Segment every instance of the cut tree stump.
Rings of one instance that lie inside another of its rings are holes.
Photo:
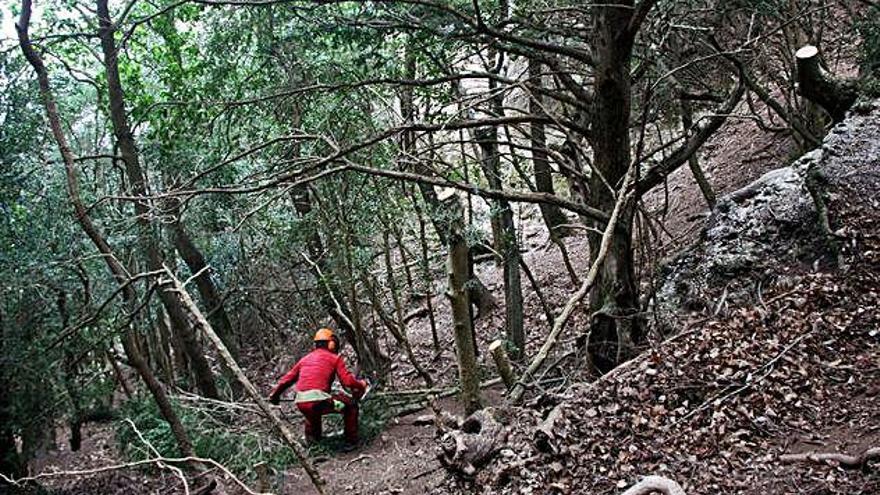
[[[509,357],[504,346],[504,341],[499,339],[492,342],[488,348],[496,365],[499,375],[508,391],[516,384],[516,378],[513,372]]]
[[[854,81],[837,78],[822,66],[818,48],[812,45],[806,45],[799,49],[795,54],[798,82],[798,91],[805,98],[819,105],[829,113],[835,123],[842,121],[847,111],[854,103],[858,95],[857,87]]]
[[[463,421],[457,430],[447,430],[440,439],[440,451],[438,458],[442,465],[450,472],[468,477],[473,477],[479,468],[485,465],[505,444],[508,432],[506,428],[494,418],[494,409],[486,408],[476,412]]]

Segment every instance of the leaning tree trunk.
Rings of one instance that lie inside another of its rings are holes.
[[[119,262],[107,241],[92,222],[87,210],[80,197],[78,179],[76,175],[74,158],[63,132],[55,100],[52,94],[47,71],[41,57],[32,47],[28,33],[31,10],[31,0],[23,0],[20,20],[16,27],[23,53],[37,74],[40,90],[50,127],[59,149],[65,168],[69,199],[74,209],[76,220],[98,250],[121,289],[125,308],[130,312],[136,308],[136,294],[124,268]],[[193,456],[192,445],[162,386],[155,377],[134,344],[134,328],[129,328],[120,337],[129,362],[141,377],[154,398],[161,414],[168,423],[182,455]]]
[[[114,133],[131,187],[132,193],[138,199],[133,203],[138,225],[138,239],[148,270],[156,272],[161,271],[164,265],[158,238],[151,221],[151,212],[148,204],[147,177],[141,166],[132,131],[129,126],[118,65],[118,50],[115,39],[115,27],[110,16],[107,0],[97,0],[97,9],[101,45],[104,58],[103,62],[106,74],[110,115]],[[158,294],[163,305],[167,311],[174,331],[179,332],[186,351],[192,363],[198,387],[203,395],[210,398],[219,398],[214,377],[201,345],[191,327],[179,300],[175,294],[166,290],[159,290]]]
[[[447,237],[448,241],[448,296],[450,300],[452,311],[455,346],[458,365],[461,397],[466,413],[470,414],[481,408],[479,381],[475,352],[476,344],[470,316],[469,301],[466,286],[468,282],[468,247],[464,237],[464,227],[463,208],[457,195],[453,195],[444,201],[445,213],[448,219]]]
[[[835,123],[842,121],[845,117],[846,112],[856,100],[858,93],[856,84],[852,81],[838,78],[828,71],[822,65],[818,48],[812,45],[806,45],[798,50],[795,55],[797,67],[798,90],[803,97],[818,104],[827,111]]]
[[[230,320],[225,310],[223,300],[211,276],[211,271],[201,251],[192,240],[180,218],[180,211],[175,211],[176,217],[171,225],[172,237],[175,248],[193,275],[199,274],[195,279],[197,290],[203,302],[207,308],[207,317],[230,352],[235,359],[239,359],[239,346]],[[239,383],[221,360],[221,368],[228,379],[233,396],[239,396],[243,391]]]
[[[699,160],[698,153],[694,152],[688,159],[688,164],[693,176],[697,183],[707,204],[710,209],[714,208],[716,201],[716,195],[713,189],[700,165]],[[685,139],[691,134],[693,125],[693,115],[690,103],[686,99],[681,99],[680,104],[680,110],[681,118]]]
[[[496,251],[500,254],[503,269],[505,304],[505,331],[507,339],[512,345],[512,358],[517,359],[523,358],[525,351],[525,341],[522,287],[520,269],[520,255],[512,208],[508,201],[499,199],[493,202],[492,225]],[[480,153],[480,165],[490,187],[497,190],[502,190],[501,169],[498,128],[494,126],[476,129],[474,134]],[[504,116],[504,98],[502,92],[492,95],[490,113],[498,117]],[[499,50],[495,56],[490,56],[490,60],[497,60],[494,68],[489,68],[489,72],[502,70],[505,53]],[[495,91],[498,82],[489,77],[488,86],[490,93]],[[500,0],[501,11],[507,14],[509,7],[507,0]],[[491,55],[496,50],[493,46],[489,51]]]
[[[632,9],[600,6],[597,10],[595,30],[596,42],[592,115],[590,143],[594,154],[593,172],[589,180],[588,204],[603,211],[612,211],[616,201],[616,188],[620,187],[631,161],[629,130],[630,125],[631,93],[630,65],[632,46],[631,36],[621,34],[629,32]],[[641,331],[639,323],[635,316],[638,311],[638,295],[632,250],[632,227],[635,209],[632,203],[623,208],[606,257],[601,266],[590,299],[591,324],[588,351],[593,364],[602,372],[608,371],[633,353],[633,346],[640,341]],[[599,250],[603,225],[595,223],[588,235],[591,257],[595,258]]]

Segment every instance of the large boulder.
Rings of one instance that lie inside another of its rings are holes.
[[[848,118],[833,128],[820,147],[804,155],[790,165],[770,171],[749,185],[721,198],[712,213],[698,243],[663,266],[660,276],[661,281],[655,300],[662,327],[671,330],[692,312],[721,312],[727,307],[761,303],[762,294],[770,284],[784,285],[798,272],[814,270],[830,258],[818,226],[816,208],[806,186],[807,170],[814,165],[827,182],[831,196],[844,185],[863,194],[877,194],[879,179],[868,177],[880,158],[880,102],[861,103]]]

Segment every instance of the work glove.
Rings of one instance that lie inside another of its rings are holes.
[[[280,397],[276,395],[273,395],[269,396],[269,402],[274,405],[279,405],[280,401]]]

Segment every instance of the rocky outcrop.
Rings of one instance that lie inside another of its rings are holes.
[[[858,104],[848,118],[833,128],[820,147],[806,154],[790,165],[769,172],[751,184],[720,199],[711,216],[699,242],[664,266],[661,272],[661,284],[655,299],[661,326],[671,329],[690,312],[719,313],[729,307],[761,303],[762,293],[770,284],[785,285],[794,273],[814,270],[827,261],[828,253],[817,223],[816,208],[806,186],[806,171],[814,164],[827,181],[832,197],[843,184],[864,194],[878,194],[880,177],[871,176],[876,168],[870,166],[880,160],[880,101]]]

